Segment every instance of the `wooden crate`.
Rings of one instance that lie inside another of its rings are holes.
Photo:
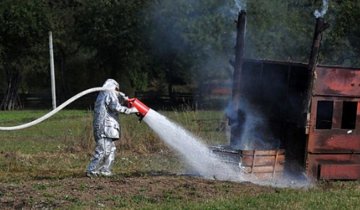
[[[259,178],[264,179],[268,179],[277,177],[282,176],[284,170],[285,158],[285,150],[281,149],[275,150],[240,150],[240,156],[241,170],[246,173],[254,175]]]

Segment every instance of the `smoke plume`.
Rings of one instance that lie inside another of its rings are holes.
[[[238,11],[245,10],[246,10],[246,1],[244,0],[234,0],[236,6],[238,10]]]
[[[321,9],[321,11],[317,10],[315,10],[314,15],[316,18],[325,17],[323,16],[327,13],[328,7],[328,0],[323,0],[323,5]]]

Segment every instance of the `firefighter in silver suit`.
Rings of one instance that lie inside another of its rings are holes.
[[[101,175],[104,176],[111,176],[112,174],[111,170],[115,157],[116,146],[114,142],[120,138],[120,126],[118,120],[118,114],[120,113],[129,114],[138,112],[133,108],[128,108],[120,104],[119,97],[123,97],[119,92],[119,84],[115,80],[111,79],[107,79],[102,87],[109,89],[109,91],[101,91],[98,95],[95,103],[93,124],[94,136],[96,143],[95,153],[92,158],[90,163],[87,168],[86,175],[90,177],[93,177]]]

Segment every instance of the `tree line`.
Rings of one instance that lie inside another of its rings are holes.
[[[19,93],[33,93],[50,94],[48,35],[49,31],[53,32],[55,65],[58,101],[64,101],[79,91],[92,87],[99,86],[108,78],[116,78],[124,92],[131,94],[135,91],[153,91],[157,93],[171,94],[176,85],[187,86],[187,91],[191,91],[202,83],[214,79],[229,79],[232,75],[232,67],[229,60],[233,59],[236,31],[234,22],[239,11],[234,1],[200,0],[139,0],[135,1],[115,0],[2,0],[0,6],[0,94],[2,94],[0,109],[9,110],[22,108]],[[322,0],[291,0],[287,1],[271,0],[245,1],[248,20],[246,33],[245,58],[270,59],[300,62],[307,62],[309,54],[315,21],[314,11],[321,8]],[[360,16],[360,2],[351,0],[331,1],[325,18],[331,25],[325,33],[320,54],[320,63],[333,65],[360,66],[359,54],[360,46],[360,26],[356,23]]]

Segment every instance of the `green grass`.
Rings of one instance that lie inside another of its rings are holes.
[[[360,195],[359,182],[334,182],[330,188],[327,183],[319,183],[316,187],[309,189],[276,189],[269,192],[262,192],[255,194],[250,194],[242,193],[240,197],[239,194],[232,194],[224,192],[220,192],[216,197],[204,199],[197,199],[202,192],[195,189],[187,189],[187,195],[177,190],[171,189],[164,190],[161,194],[155,197],[146,193],[147,189],[140,190],[137,194],[128,197],[121,195],[99,196],[97,201],[79,205],[78,203],[73,204],[73,208],[81,206],[83,209],[95,207],[100,203],[106,201],[112,201],[112,208],[139,209],[219,209],[295,209],[359,209],[360,201]]]
[[[158,204],[154,205],[148,202],[147,201],[143,209],[222,209],[295,209],[335,209],[333,210],[342,209],[359,209],[360,203],[360,194],[359,190],[343,189],[336,190],[333,190],[329,192],[325,192],[322,190],[309,190],[305,191],[301,190],[280,190],[276,193],[267,193],[256,196],[247,196],[236,198],[237,197],[227,198],[217,198],[201,203],[196,202],[182,203],[181,201]]]
[[[92,133],[92,112],[80,110],[66,110],[60,112],[52,117],[37,125],[26,129],[14,131],[0,131],[0,170],[0,181],[10,181],[28,179],[39,176],[66,177],[83,173],[94,149],[94,141]],[[129,116],[121,115],[120,118],[122,129],[122,137],[118,144],[118,157],[113,170],[123,173],[129,173],[140,170],[147,171],[161,171],[178,172],[183,169],[179,168],[182,164],[176,155],[164,145],[145,123],[139,123],[137,117],[134,115]],[[174,121],[183,125],[193,132],[210,142],[217,143],[226,140],[223,132],[215,130],[222,121],[220,112],[166,112],[164,114]],[[48,111],[4,111],[0,113],[0,126],[13,126],[29,122],[42,116]],[[16,175],[9,177],[9,174]]]
[[[336,189],[331,189],[327,190],[322,188],[317,187],[307,190],[283,189],[279,189],[274,193],[266,193],[255,196],[247,196],[236,198],[220,199],[206,203],[194,203],[189,205],[179,206],[180,208],[201,209],[335,209],[359,209],[360,203],[360,191],[358,182],[348,182],[344,184],[344,182],[335,183]],[[163,207],[160,208],[167,208],[167,206]]]
[[[159,139],[144,122],[138,123],[136,116],[121,116],[122,132],[122,138],[117,144],[117,157],[114,167],[115,177],[101,179],[97,181],[89,181],[81,178],[90,159],[94,148],[94,140],[92,134],[92,115],[91,111],[75,110],[64,110],[40,124],[30,128],[18,131],[0,131],[0,201],[15,202],[17,193],[28,183],[30,187],[26,201],[31,206],[40,208],[55,207],[75,209],[121,208],[128,209],[358,209],[360,205],[360,182],[319,182],[314,187],[307,189],[283,189],[268,187],[262,187],[229,182],[213,181],[198,181],[192,178],[174,177],[151,178],[153,172],[162,172],[169,174],[182,172],[185,167],[180,158]],[[202,138],[209,144],[226,144],[226,137],[222,127],[224,123],[223,113],[211,111],[201,111],[197,112],[188,111],[184,112],[162,112],[169,118]],[[48,111],[17,111],[13,112],[0,112],[0,126],[23,124],[41,116]],[[115,183],[112,193],[107,192],[104,183]],[[81,196],[89,192],[95,192],[89,201]],[[136,180],[136,188],[132,189],[133,185],[126,185],[132,180]],[[116,186],[123,187],[129,187],[129,192],[120,189],[116,191]],[[18,190],[12,191],[6,190],[5,186]],[[60,194],[65,188],[70,191]],[[32,196],[32,192],[41,197]]]

